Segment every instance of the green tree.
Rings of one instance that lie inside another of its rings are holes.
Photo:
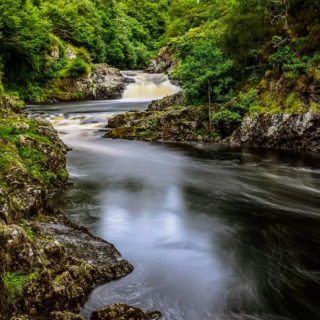
[[[231,71],[233,64],[231,60],[225,58],[222,51],[218,47],[216,43],[212,41],[200,40],[193,48],[180,65],[176,72],[176,76],[180,77],[183,83],[183,88],[186,90],[185,95],[186,102],[191,104],[209,102],[214,101],[219,102],[223,101],[224,97],[229,91],[233,82]]]

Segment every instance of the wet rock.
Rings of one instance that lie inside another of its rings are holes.
[[[9,138],[0,139],[0,146],[4,155],[9,158],[0,174],[0,313],[0,319],[41,320],[54,319],[84,319],[76,314],[86,296],[95,286],[121,277],[131,272],[134,268],[120,254],[112,244],[93,236],[85,229],[71,223],[50,204],[49,193],[66,185],[68,180],[65,155],[68,150],[49,121],[38,117],[31,119],[20,113],[20,105],[18,100],[0,96],[0,120],[2,126],[17,128]],[[8,290],[3,283],[3,274],[18,278],[23,289],[16,292]],[[36,175],[30,169],[27,157],[21,157],[21,149],[25,152],[36,153],[37,157]],[[45,180],[54,176],[53,180]],[[44,174],[50,171],[48,177]]]
[[[138,308],[134,307],[121,303],[114,303],[107,307],[98,310],[93,312],[90,319],[93,320],[146,320],[157,319],[161,317],[161,313],[157,311],[149,311],[145,312]]]
[[[92,97],[97,100],[102,100],[109,99],[113,96],[120,93],[124,87],[124,78],[118,69],[109,67],[107,64],[95,64],[95,72],[90,75],[90,81],[95,85],[93,90]]]
[[[2,125],[12,126],[16,127],[19,131],[23,131],[23,134],[17,134],[18,141],[25,147],[36,150],[43,155],[42,170],[49,171],[58,176],[59,178],[49,185],[43,186],[40,181],[30,177],[30,173],[27,169],[24,160],[20,158],[18,146],[10,141],[0,141],[1,145],[11,149],[10,156],[13,160],[7,163],[7,170],[2,172],[0,177],[6,185],[0,203],[0,218],[8,224],[12,224],[16,220],[20,218],[27,217],[41,213],[46,209],[50,212],[50,207],[48,193],[59,187],[62,187],[67,184],[68,176],[66,172],[66,162],[65,155],[68,149],[59,137],[56,131],[48,120],[40,118],[29,119],[24,115],[16,113],[16,100],[10,102],[6,101],[2,106],[0,101],[0,111],[2,111]],[[32,123],[34,130],[34,135],[30,134],[30,123]],[[19,122],[11,122],[12,118],[19,119]],[[37,138],[37,134],[47,139]],[[11,120],[7,121],[8,117]]]
[[[292,148],[305,151],[318,152],[320,151],[320,114],[311,110],[303,114],[291,114],[279,113],[274,115],[264,114],[258,114],[243,118],[243,120],[241,128],[234,132],[230,138],[230,143],[235,144],[255,146],[265,147]]]
[[[7,226],[3,225],[0,230],[0,238],[2,245],[0,252],[6,255],[6,268],[12,272],[19,271],[27,271],[40,266],[41,264],[41,260],[39,255],[35,247],[28,237],[26,233],[20,226],[16,225],[11,225]]]
[[[26,232],[20,227],[16,225],[2,226],[0,234],[0,240],[3,245],[0,249],[0,258],[6,255],[8,261],[5,268],[11,272],[19,272],[35,274],[24,284],[24,295],[15,304],[21,314],[48,319],[48,314],[55,315],[55,319],[59,319],[67,314],[61,312],[67,310],[76,312],[80,309],[80,305],[85,297],[96,285],[116,279],[129,273],[133,270],[133,266],[123,259],[120,254],[113,245],[99,238],[94,237],[85,229],[74,225],[59,215],[54,223],[50,222],[46,223],[37,221],[32,222],[24,221],[33,233],[33,241],[28,237]],[[69,319],[82,319],[75,316]]]

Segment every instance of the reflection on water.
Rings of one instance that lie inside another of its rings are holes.
[[[42,110],[48,114],[64,140],[74,150],[68,154],[68,167],[73,185],[64,193],[57,195],[56,200],[72,220],[87,227],[95,234],[115,244],[125,258],[134,265],[136,271],[120,280],[96,288],[80,313],[89,318],[92,311],[114,302],[123,302],[146,309],[155,309],[163,312],[165,320],[200,320],[251,319],[276,320],[288,319],[311,320],[320,319],[320,248],[320,197],[320,156],[289,151],[242,148],[199,143],[191,144],[155,143],[102,139],[98,129],[104,126],[111,114],[130,109],[145,109],[147,103],[110,102],[92,102],[46,106],[29,106],[33,113]]]

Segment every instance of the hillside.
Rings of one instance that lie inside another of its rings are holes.
[[[251,137],[261,135],[264,130],[275,130],[273,122],[275,118],[286,119],[292,115],[302,115],[311,112],[311,118],[316,119],[320,109],[319,82],[320,50],[319,33],[320,29],[319,20],[320,12],[318,1],[282,1],[255,0],[251,1],[174,1],[169,8],[165,38],[166,48],[161,51],[157,58],[153,59],[149,68],[151,72],[169,72],[172,79],[180,82],[184,90],[184,98],[180,105],[180,110],[190,109],[199,116],[187,140],[219,140],[227,138],[242,126],[242,137],[238,131],[230,141],[250,145],[292,147],[316,151],[318,147],[306,147],[305,142],[289,143],[271,142],[266,138],[258,140]],[[284,140],[299,134],[302,129],[298,127],[291,130],[298,132],[290,135],[290,128],[285,128]],[[306,129],[313,127],[306,140],[310,140],[317,131],[314,119],[309,123]],[[159,135],[142,135],[135,138],[151,140],[164,136],[161,127]],[[123,131],[112,130],[108,136],[127,138]],[[189,117],[179,116],[176,108],[175,119],[190,121]],[[260,115],[266,115],[266,122],[259,128]],[[248,119],[256,119],[258,126],[248,126]],[[179,131],[184,129],[174,127],[177,121],[173,120],[171,128]],[[153,120],[152,116],[145,114],[147,122]],[[172,135],[167,140],[176,140]],[[179,140],[186,140],[180,136]],[[247,120],[243,122],[245,115]]]

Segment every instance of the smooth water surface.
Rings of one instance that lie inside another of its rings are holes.
[[[74,150],[68,154],[68,168],[73,184],[68,190],[57,195],[56,200],[73,221],[86,227],[95,234],[114,244],[126,259],[134,265],[135,271],[130,275],[97,288],[83,307],[81,314],[89,318],[92,311],[115,302],[122,302],[145,309],[154,309],[163,312],[163,320],[278,319],[320,320],[320,156],[280,150],[252,149],[200,143],[189,144],[144,142],[103,139],[100,129],[104,127],[110,115],[132,109],[141,110],[147,108],[148,102],[119,101],[68,103],[40,106],[29,106],[30,113],[34,114],[41,110],[47,114],[63,139]]]

